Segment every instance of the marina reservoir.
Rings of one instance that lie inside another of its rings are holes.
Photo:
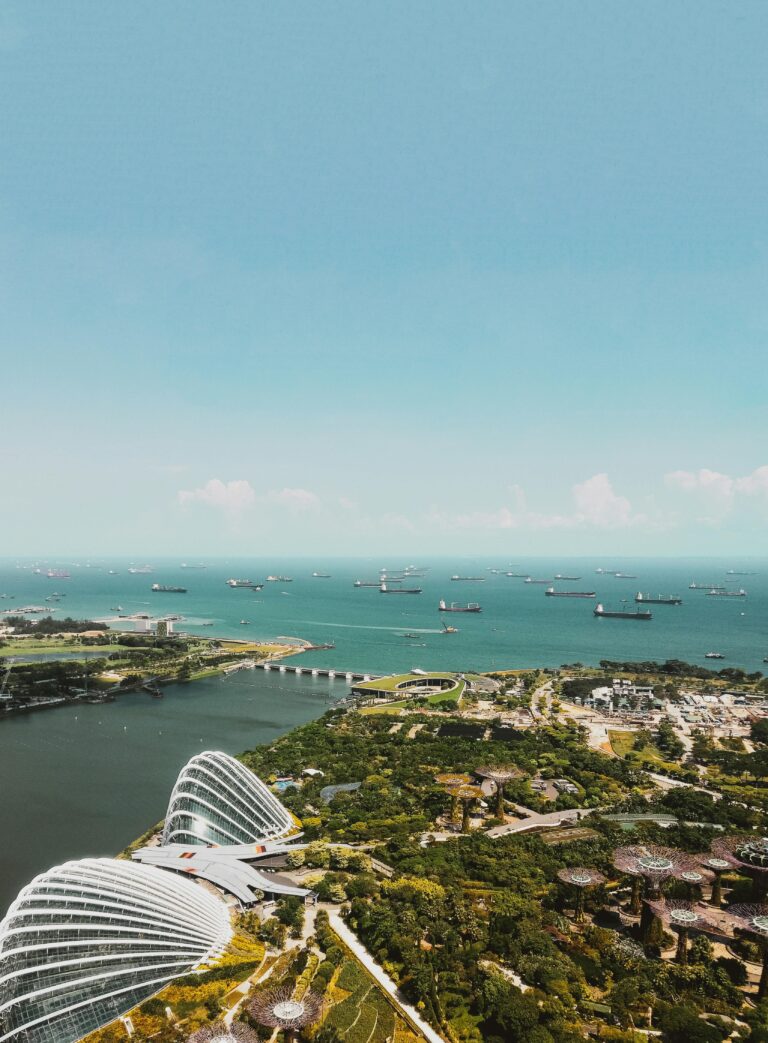
[[[90,856],[112,856],[164,816],[168,797],[182,763],[211,747],[233,754],[272,740],[296,726],[317,717],[350,691],[346,680],[274,670],[249,670],[184,684],[167,685],[163,700],[155,700],[142,692],[130,693],[104,705],[73,704],[48,712],[19,715],[3,721],[0,730],[0,792],[16,795],[0,803],[0,832],[8,839],[0,855],[0,918],[20,888],[40,872],[69,859]]]

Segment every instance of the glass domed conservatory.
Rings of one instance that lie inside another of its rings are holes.
[[[235,845],[256,843],[285,836],[296,828],[294,820],[288,811],[256,775],[232,757],[220,752],[204,752],[193,757],[180,772],[170,798],[163,834],[163,844],[214,845]]]
[[[85,859],[66,863],[38,876],[20,892],[0,926],[0,1041],[11,1043],[71,1043],[129,1010],[159,990],[168,980],[188,972],[221,952],[232,935],[226,904],[182,876],[130,862],[107,859]]]

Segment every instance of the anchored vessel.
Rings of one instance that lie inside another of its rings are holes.
[[[724,591],[726,588],[720,585],[699,583],[692,581],[689,585],[689,589],[693,590],[697,589],[709,591]]]
[[[171,586],[154,583],[151,587],[152,592],[175,593],[187,593],[187,588],[176,586]]]
[[[422,594],[422,588],[408,588],[398,587],[392,588],[388,587],[386,583],[381,583],[379,589],[382,594]]]
[[[549,579],[536,579],[529,576],[523,581],[527,584],[547,585],[553,582]]]
[[[634,611],[609,611],[605,609],[601,602],[595,608],[593,613],[595,617],[614,618],[637,620],[651,620],[652,614],[650,610],[643,610],[638,608]]]
[[[677,605],[682,604],[682,600],[679,596],[659,594],[655,596],[642,592],[638,592],[634,599],[636,603],[656,604]]]
[[[452,581],[484,582],[486,577],[478,576],[468,576],[454,575],[450,577]]]
[[[582,578],[579,576],[573,576],[560,574],[556,574],[554,577],[555,580],[572,581],[577,581]]]
[[[589,592],[583,591],[556,591],[553,587],[549,587],[545,592],[545,596],[552,597],[579,598],[592,598],[597,595],[594,591]]]
[[[447,604],[442,598],[439,603],[439,611],[444,612],[478,613],[482,611],[481,606],[477,603],[470,603],[465,606],[460,605],[454,602]]]
[[[250,579],[237,579],[231,578],[226,581],[226,584],[231,588],[251,588],[255,586]]]
[[[712,589],[708,591],[707,596],[739,598],[748,596],[746,590],[742,588],[737,591],[730,591],[723,589]]]
[[[144,566],[128,568],[127,572],[130,574],[151,574],[153,571],[152,567],[145,565]]]

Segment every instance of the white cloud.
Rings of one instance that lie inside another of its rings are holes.
[[[320,501],[317,495],[310,491],[300,488],[283,488],[285,489],[266,492],[263,498],[265,502],[287,507],[296,511],[303,511],[318,506]]]
[[[573,487],[573,497],[576,508],[576,517],[581,522],[600,528],[610,529],[627,527],[635,524],[641,519],[633,514],[632,507],[629,500],[615,493],[607,474],[600,473]]]
[[[256,492],[247,480],[236,480],[225,482],[219,479],[211,479],[203,486],[193,490],[181,490],[178,494],[178,502],[185,506],[194,503],[202,503],[221,510],[233,515],[237,515],[256,501]]]
[[[760,466],[750,474],[742,477],[735,477],[706,468],[695,471],[678,470],[665,475],[665,484],[670,488],[692,497],[703,513],[698,520],[706,524],[718,524],[736,508],[740,497],[745,497],[768,502],[768,465]]]
[[[573,510],[562,513],[545,513],[529,510],[524,490],[515,484],[509,490],[512,503],[492,510],[476,510],[454,515],[435,508],[428,517],[428,522],[443,529],[475,529],[498,530],[523,529],[531,531],[586,528],[611,529],[624,528],[646,523],[646,515],[635,513],[629,500],[615,492],[607,475],[602,472],[572,487]]]

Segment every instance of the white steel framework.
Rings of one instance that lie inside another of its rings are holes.
[[[0,926],[0,1043],[70,1043],[114,1019],[159,990],[169,980],[194,969],[221,952],[232,935],[229,914],[224,903],[190,880],[153,867],[112,859],[84,859],[56,867],[37,877],[20,892]]]
[[[285,836],[296,828],[290,813],[256,775],[232,757],[224,753],[207,751],[192,757],[179,774],[171,796],[166,817],[162,841],[164,845],[178,843],[192,845],[230,845],[247,844]]]

